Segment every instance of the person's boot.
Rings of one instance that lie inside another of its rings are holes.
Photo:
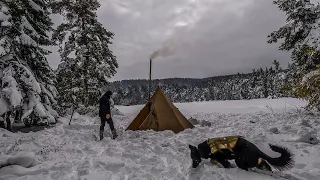
[[[112,133],[113,137],[112,138],[114,139],[118,136],[115,129],[111,131],[113,132]]]
[[[101,141],[104,137],[103,136],[103,132],[104,131],[100,130],[100,139]]]

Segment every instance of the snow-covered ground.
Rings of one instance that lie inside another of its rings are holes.
[[[102,141],[96,141],[94,134],[98,134],[99,118],[75,115],[71,125],[68,125],[69,117],[60,118],[60,123],[56,127],[33,133],[20,133],[14,134],[0,129],[0,167],[11,158],[17,162],[17,155],[24,152],[33,152],[37,161],[33,166],[26,167],[15,165],[0,168],[0,179],[30,180],[41,179],[57,179],[62,180],[66,179],[97,180],[105,179],[112,180],[134,180],[155,179],[172,180],[188,179],[192,180],[217,179],[244,180],[261,179],[289,179],[320,180],[320,147],[317,140],[320,130],[320,121],[318,117],[307,114],[300,107],[305,105],[305,101],[289,98],[282,99],[269,99],[238,101],[216,101],[210,102],[176,103],[177,106],[187,118],[193,117],[199,120],[199,124],[193,129],[189,129],[177,134],[167,131],[160,132],[146,131],[123,131],[138,113],[143,106],[116,106],[123,115],[114,115],[114,120],[120,136],[115,140],[110,139],[108,125],[105,131],[107,137]],[[211,164],[205,160],[196,170],[191,167],[188,144],[196,145],[208,138],[227,135],[242,135],[254,143],[269,155],[273,156],[277,155],[268,148],[267,144],[272,143],[287,147],[294,153],[295,164],[293,168],[287,171],[270,174],[261,172],[247,172],[238,168],[226,169]],[[34,157],[32,153],[29,153],[27,157]],[[34,161],[29,159],[30,163]]]

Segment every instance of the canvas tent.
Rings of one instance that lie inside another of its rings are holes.
[[[178,109],[168,98],[159,87],[152,96],[149,101],[139,113],[136,117],[131,123],[126,130],[145,130],[152,129],[156,131],[171,130],[176,133],[188,128],[192,128],[194,127]]]

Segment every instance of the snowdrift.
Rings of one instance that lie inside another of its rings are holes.
[[[29,169],[39,164],[39,162],[36,158],[35,154],[31,152],[24,152],[17,155],[11,156],[4,155],[0,156],[0,172],[1,178],[15,176],[15,175],[19,176],[28,175],[28,174],[33,172],[35,170],[33,169]]]

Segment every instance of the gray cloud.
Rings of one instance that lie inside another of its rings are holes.
[[[153,0],[110,0],[101,2],[102,5],[98,12],[99,19],[105,27],[115,33],[114,42],[111,48],[117,57],[120,66],[117,74],[112,80],[144,78],[148,78],[149,56],[163,45],[166,41],[174,39],[173,45],[176,54],[168,57],[160,57],[154,60],[153,73],[153,78],[184,77],[203,77],[241,72],[249,72],[254,68],[270,66],[274,59],[280,60],[281,65],[286,66],[290,59],[289,53],[278,51],[278,44],[267,44],[267,35],[282,26],[285,21],[285,17],[271,1],[261,0],[203,0],[199,1],[189,0],[163,0],[159,1]],[[51,67],[56,68],[59,62],[59,54],[55,52],[48,57]],[[56,47],[51,51],[57,51]]]

